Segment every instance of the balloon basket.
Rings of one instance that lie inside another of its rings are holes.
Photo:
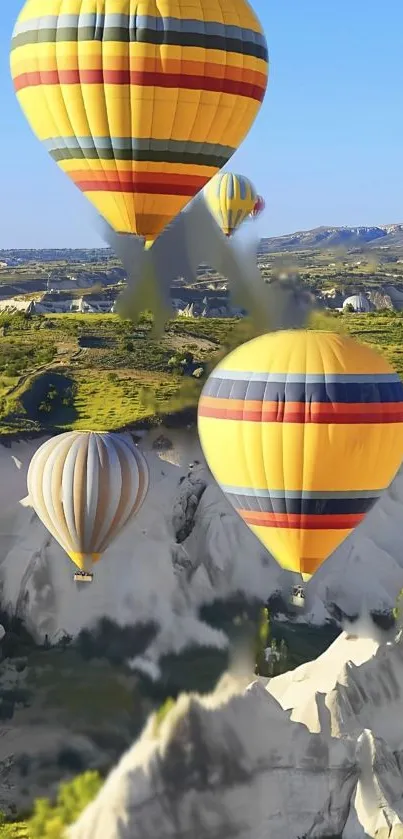
[[[290,604],[298,608],[305,608],[305,593],[303,585],[298,585],[293,587],[290,599]]]
[[[86,582],[92,582],[93,580],[93,574],[88,572],[76,572],[74,575],[74,581],[79,583]]]

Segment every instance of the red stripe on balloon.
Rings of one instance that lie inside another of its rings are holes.
[[[357,526],[365,518],[365,513],[357,514],[333,515],[325,515],[283,514],[267,513],[238,509],[237,511],[244,521],[248,524],[254,526],[261,526],[279,528],[315,530],[322,530],[343,529],[348,530]]]
[[[72,84],[97,84],[132,85],[201,90],[244,96],[262,102],[265,94],[265,86],[234,80],[215,77],[181,74],[155,73],[143,71],[115,70],[78,70],[48,70],[25,73],[15,76],[14,85],[16,92],[28,87],[44,85]]]
[[[248,410],[246,407],[237,409],[204,406],[201,401],[199,405],[199,416],[217,419],[257,422],[319,424],[376,424],[399,423],[403,422],[403,408],[399,411],[388,411],[387,403],[383,405],[384,410],[378,413],[369,411],[364,413],[352,413],[347,410],[344,412],[328,410],[314,411],[306,410],[304,404],[299,411],[264,410],[264,408]]]
[[[93,173],[79,170],[80,171],[69,171],[69,175],[76,185],[84,192],[113,192],[133,194],[178,195],[192,196],[206,184],[209,178],[200,176],[176,175],[172,173],[122,172],[117,176],[112,169],[110,173],[97,171]]]

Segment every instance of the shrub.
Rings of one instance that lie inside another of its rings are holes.
[[[94,658],[104,658],[116,665],[122,664],[129,658],[142,654],[156,636],[158,627],[153,621],[120,627],[113,621],[108,618],[102,618],[92,631],[85,629],[80,632],[75,643],[78,652],[87,660]]]
[[[88,771],[69,782],[65,783],[60,786],[55,806],[47,799],[38,799],[35,803],[34,813],[29,823],[29,833],[30,839],[64,839],[65,833],[65,828],[73,824],[78,818],[85,808],[97,795],[103,784],[103,780],[98,772]]]

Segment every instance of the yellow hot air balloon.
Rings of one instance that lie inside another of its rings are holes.
[[[38,516],[51,534],[62,547],[80,570],[75,579],[79,581],[92,579],[91,569],[119,533],[130,523],[141,507],[148,490],[149,475],[146,461],[128,434],[84,432],[68,432],[48,440],[37,450],[30,463],[27,480],[30,500]]]
[[[225,172],[217,174],[207,185],[204,190],[205,199],[210,210],[224,233],[228,237],[232,236],[238,228],[253,212],[258,197],[255,188],[249,179],[244,176]]]
[[[403,385],[382,355],[348,337],[334,333],[294,330],[263,335],[238,348],[224,359],[213,372],[200,397],[198,421],[201,444],[211,471],[231,503],[253,532],[284,568],[300,573],[308,579],[361,521],[394,477],[403,459]]]
[[[267,84],[268,64],[267,47],[259,21],[246,0],[215,0],[193,4],[185,0],[27,0],[16,24],[12,41],[11,70],[17,97],[32,128],[57,163],[77,185],[116,232],[136,234],[152,242],[187,203],[230,158],[248,132],[261,105]]]

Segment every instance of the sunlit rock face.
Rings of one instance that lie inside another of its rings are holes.
[[[209,701],[184,697],[162,726],[160,732],[155,732],[151,723],[142,738],[124,758],[109,778],[101,794],[70,832],[71,839],[101,839],[106,835],[112,839],[164,839],[236,837],[259,839],[267,834],[284,839],[305,835],[316,821],[334,835],[339,833],[347,818],[350,799],[356,784],[355,744],[349,741],[328,743],[319,736],[310,734],[304,726],[291,723],[275,701],[257,684],[243,694],[238,686],[223,683]]]
[[[185,698],[157,733],[150,724],[141,741],[127,753],[93,807],[73,830],[72,839],[130,838],[177,839],[267,839],[268,834],[287,839],[343,835],[343,839],[382,836],[388,824],[400,826],[403,757],[400,730],[403,671],[401,644],[387,644],[384,631],[376,634],[370,612],[390,610],[403,583],[402,540],[403,471],[353,536],[323,565],[307,588],[307,609],[303,620],[324,621],[330,609],[337,610],[347,630],[318,661],[271,681],[267,691],[261,683],[246,691],[234,681],[222,686],[214,699]],[[65,633],[74,635],[106,615],[121,625],[155,621],[159,629],[142,663],[157,679],[159,656],[191,644],[225,647],[226,636],[202,622],[197,613],[199,604],[240,592],[265,599],[278,589],[285,594],[293,581],[264,550],[227,503],[206,467],[194,430],[160,430],[144,434],[139,443],[150,465],[151,491],[137,519],[104,556],[91,586],[76,587],[71,563],[40,522],[26,499],[26,471],[39,440],[0,449],[0,597],[2,607],[20,615],[38,640],[56,641]],[[10,802],[16,801],[15,754],[26,751],[26,735],[15,720],[2,728],[1,779]],[[101,758],[90,741],[77,741],[77,749],[98,765]],[[38,776],[38,795],[48,791]],[[62,742],[67,728],[58,733]]]
[[[26,475],[30,459],[42,440],[0,449],[0,468],[3,478],[0,489],[0,602],[3,608],[20,616],[37,639],[42,641],[46,635],[51,643],[65,633],[75,636],[83,627],[91,626],[101,617],[108,616],[122,625],[152,619],[157,621],[164,632],[172,632],[172,625],[177,623],[183,637],[183,620],[194,621],[195,611],[199,604],[240,590],[268,598],[275,589],[281,572],[278,565],[263,549],[228,504],[206,468],[195,432],[159,431],[145,434],[140,442],[150,468],[150,492],[135,521],[114,543],[97,566],[93,584],[79,586],[73,581],[74,566],[37,517],[26,497]],[[205,632],[211,642],[211,630],[205,627]]]
[[[362,839],[400,836],[403,829],[403,763],[401,749],[401,731],[403,671],[403,648],[401,638],[386,644],[368,635],[354,638],[343,632],[328,651],[314,662],[271,680],[266,689],[260,680],[247,686],[227,675],[210,698],[182,697],[160,726],[152,719],[138,742],[129,750],[109,777],[99,795],[70,830],[69,839],[153,839],[260,839],[271,836],[287,839],[338,837],[345,839]]]
[[[78,587],[73,580],[74,566],[38,519],[26,498],[26,475],[30,459],[42,440],[18,443],[8,448],[0,447],[0,602],[3,607],[20,615],[36,638],[57,638],[64,632],[74,635],[85,626],[90,626],[100,617],[107,616],[122,624],[145,620],[151,614],[162,626],[169,627],[176,616],[191,613],[201,603],[239,591],[265,599],[279,589],[286,598],[296,576],[282,571],[276,561],[267,553],[229,505],[207,469],[194,429],[160,429],[143,434],[139,444],[149,463],[151,478],[150,492],[137,518],[107,551],[97,567],[94,583]],[[307,587],[307,609],[303,619],[319,623],[331,615],[342,621],[370,611],[390,612],[403,582],[403,558],[400,547],[403,540],[403,474],[401,470],[390,488],[360,526],[321,567]]]

